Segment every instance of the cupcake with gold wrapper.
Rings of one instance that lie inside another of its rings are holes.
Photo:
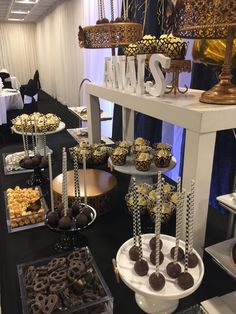
[[[107,161],[107,150],[102,148],[103,147],[100,147],[98,148],[94,150],[93,149],[92,156],[92,161],[95,163],[93,164],[98,164],[103,163]]]
[[[167,223],[174,212],[175,208],[172,203],[168,202],[170,203],[164,203],[162,204],[161,213],[161,222],[163,223]],[[148,212],[153,223],[155,223],[155,220],[157,208],[158,207],[154,206],[152,207],[148,207]]]
[[[169,166],[172,156],[172,154],[167,150],[165,149],[155,150],[153,156],[154,162],[157,168],[165,168]]]
[[[162,142],[158,143],[154,143],[153,146],[153,147],[155,150],[159,150],[163,149],[168,151],[171,152],[172,148],[172,146],[170,144]]]
[[[144,214],[146,212],[148,205],[148,203],[146,195],[143,193],[139,193],[141,192],[137,193],[138,201],[138,208],[140,212],[140,214]],[[126,194],[125,199],[128,210],[131,215],[134,207],[134,196],[132,192]]]
[[[138,46],[135,44],[129,44],[129,45],[125,50],[125,55],[128,56],[136,56],[138,52]]]
[[[92,161],[92,152],[90,148],[82,148],[78,146],[75,147],[75,152],[77,156],[78,161],[79,163],[83,163],[83,157],[85,154],[86,163],[88,163]]]
[[[121,166],[125,164],[126,163],[126,159],[128,152],[128,150],[124,148],[120,147],[119,147],[115,148],[115,149],[111,151],[110,156],[113,164],[117,166]]]
[[[170,35],[168,35],[164,34],[160,36],[159,40],[157,40],[157,52],[160,53],[161,53],[171,58],[172,59],[184,59],[187,52],[188,44],[189,43],[185,42],[180,38]]]
[[[145,171],[144,172],[149,170],[151,165],[152,157],[149,153],[139,153],[141,154],[137,154],[135,160],[134,158],[134,162],[136,170],[143,171]]]
[[[143,35],[142,41],[141,39],[139,43],[138,41],[138,53],[143,54],[150,54],[155,53],[157,49],[156,42],[156,37],[151,35],[145,35],[144,37]]]

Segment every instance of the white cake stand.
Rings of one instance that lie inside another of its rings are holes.
[[[154,163],[155,162],[152,162],[149,170],[147,171],[140,171],[136,169],[133,161],[131,156],[127,156],[126,163],[125,165],[121,166],[117,166],[113,164],[111,158],[109,157],[108,161],[112,168],[119,172],[130,175],[134,176],[137,184],[147,183],[152,184],[152,176],[157,176],[158,171],[160,171],[164,173],[174,168],[175,167],[177,162],[174,156],[172,156],[169,166],[170,167],[162,168],[157,168]]]
[[[37,133],[38,137],[37,150],[41,155],[44,155],[44,148],[43,137],[44,133]],[[46,136],[60,132],[65,129],[65,123],[61,121],[57,129],[54,129],[56,130],[46,132]],[[53,151],[47,145],[46,147],[46,154],[50,153],[50,155]],[[22,132],[15,129],[14,125],[12,128],[12,129],[14,133],[18,134],[22,134]],[[31,136],[31,133],[27,133],[28,136]],[[34,135],[36,134],[34,133],[33,133]]]
[[[165,287],[160,291],[153,290],[149,284],[149,275],[155,271],[155,266],[150,263],[149,255],[151,251],[149,247],[149,241],[155,234],[142,234],[143,248],[143,256],[147,261],[149,265],[149,270],[147,275],[143,277],[137,275],[134,269],[134,262],[129,259],[129,250],[133,245],[133,238],[125,242],[120,248],[117,253],[116,260],[117,268],[119,275],[122,280],[129,288],[135,292],[135,298],[138,305],[144,312],[152,314],[164,314],[173,313],[177,308],[179,303],[179,299],[183,298],[193,293],[200,285],[204,274],[204,266],[201,258],[198,253],[194,250],[194,253],[198,256],[199,263],[197,267],[188,270],[194,279],[194,286],[186,290],[183,290],[177,285],[176,280],[168,276],[166,272],[166,267],[169,262],[173,261],[170,255],[170,250],[175,244],[175,238],[167,235],[160,235],[163,242],[163,246],[162,251],[164,255],[164,261],[160,266],[160,270],[166,280]],[[180,240],[180,246],[184,249],[184,242]],[[185,265],[181,264],[182,272]]]

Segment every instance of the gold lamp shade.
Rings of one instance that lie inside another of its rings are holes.
[[[233,38],[235,37],[236,17],[236,0],[177,0],[175,10],[174,31],[174,35],[185,38],[206,39],[226,39],[226,48],[223,67],[220,77],[220,82],[214,86],[211,90],[203,93],[200,99],[201,102],[217,104],[236,104],[236,88],[231,82],[232,76],[231,72],[232,56]]]

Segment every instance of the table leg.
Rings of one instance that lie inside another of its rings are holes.
[[[100,106],[98,97],[91,95],[87,94],[87,113],[88,131],[88,135],[89,143],[91,144],[96,143],[100,143],[101,139],[101,132],[100,113]]]
[[[123,128],[122,135],[123,140],[127,140],[133,142],[134,138],[134,111],[126,108],[122,107],[122,124]]]
[[[186,135],[184,159],[183,180],[183,186],[189,193],[192,178],[195,180],[195,201],[194,208],[195,212],[194,223],[194,247],[202,257],[205,240],[205,235],[208,211],[210,187],[214,152],[216,132],[201,134],[186,130]],[[183,221],[182,235],[181,238],[184,239],[185,231],[185,221]]]

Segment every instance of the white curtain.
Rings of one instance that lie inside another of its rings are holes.
[[[36,44],[38,55],[38,64],[42,89],[65,105],[72,106],[78,105],[78,92],[80,81],[84,78],[83,50],[79,48],[78,41],[78,27],[80,23],[83,23],[83,4],[82,0],[68,0],[55,9],[54,11],[37,24],[36,31]]]
[[[11,23],[0,23],[0,69],[4,68],[8,70],[11,75],[17,77],[21,84],[26,84],[30,78],[32,78],[37,68],[37,57],[35,37],[35,31],[36,27],[35,24],[27,23],[29,24]]]

